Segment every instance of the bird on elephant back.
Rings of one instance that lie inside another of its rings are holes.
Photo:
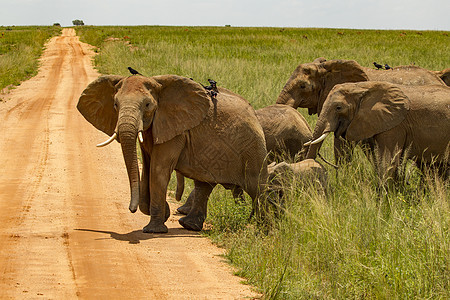
[[[207,200],[215,185],[220,184],[237,186],[249,194],[253,201],[253,210],[258,214],[260,196],[264,191],[268,176],[266,159],[267,153],[263,131],[253,109],[243,97],[223,88],[219,88],[216,97],[212,99],[202,86],[190,79],[174,75],[166,75],[146,77],[137,74],[129,77],[113,75],[101,76],[88,85],[80,97],[77,107],[80,112],[94,127],[111,137],[102,146],[117,140],[121,145],[130,184],[131,198],[129,209],[133,213],[139,208],[145,214],[150,216],[150,222],[142,230],[148,233],[166,233],[168,229],[165,223],[171,214],[166,200],[167,188],[172,171],[176,170],[185,176],[194,180],[196,200],[188,215],[179,220],[180,224],[187,229],[201,230],[206,216]],[[143,158],[142,177],[139,173],[136,144],[138,138]]]
[[[376,70],[372,68],[367,68],[360,66],[355,60],[327,60],[324,58],[318,58],[314,62],[301,64],[296,68],[288,80],[277,99],[276,103],[290,106],[294,108],[307,108],[310,115],[318,114],[319,118],[326,98],[335,85],[350,82],[373,81],[384,81],[409,86],[434,85],[439,85],[444,86],[445,84],[434,72],[415,66],[402,66],[393,68],[393,70]],[[334,153],[337,164],[342,160],[348,160],[354,145],[347,143],[345,139],[339,138],[334,138]]]
[[[397,171],[402,159],[407,158],[414,160],[423,171],[431,167],[437,170],[444,178],[448,178],[449,166],[450,126],[450,88],[442,85],[414,86],[397,85],[387,82],[368,81],[364,82],[348,83],[336,85],[330,92],[324,103],[313,133],[313,140],[310,144],[307,158],[315,158],[326,136],[333,132],[336,137],[341,137],[354,142],[367,141],[371,148],[377,150],[372,152],[375,159],[377,170],[384,182],[390,182],[398,177]]]

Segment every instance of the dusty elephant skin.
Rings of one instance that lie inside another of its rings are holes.
[[[325,189],[327,182],[327,173],[325,168],[319,163],[313,159],[306,159],[296,163],[291,163],[281,162],[277,164],[273,163],[268,166],[269,182],[269,189],[274,190],[282,190],[283,184],[288,179],[295,176],[304,183],[314,184],[318,184],[319,188]]]
[[[276,103],[288,105],[294,108],[307,108],[310,115],[317,114],[320,116],[324,102],[332,88],[338,84],[353,82],[370,81],[385,81],[397,84],[417,86],[426,85],[446,85],[434,72],[415,66],[402,66],[396,67],[392,70],[378,70],[362,67],[355,61],[351,60],[327,60],[320,58],[311,63],[300,64],[295,70],[289,79],[278,97]],[[335,139],[334,143],[335,159],[337,163],[342,159],[348,159],[349,152],[354,147],[339,139]]]
[[[409,87],[383,82],[361,82],[337,85],[330,93],[324,105],[313,134],[314,139],[308,153],[307,158],[315,158],[326,135],[332,132],[338,137],[344,137],[348,140],[357,142],[370,139],[372,146],[376,148],[377,162],[381,176],[388,178],[395,178],[395,172],[402,157],[412,158],[422,167],[433,162],[445,171],[448,167],[447,161],[450,138],[450,89],[445,86],[423,86]]]
[[[294,161],[295,157],[302,159],[307,154],[302,151],[304,143],[312,139],[312,131],[304,117],[295,109],[285,105],[276,104],[256,110],[256,115],[264,133],[268,155],[268,161],[283,160]],[[179,207],[177,211],[182,214],[188,214],[193,204],[195,192],[195,188],[186,200],[185,204]],[[181,174],[177,173],[177,182],[176,199],[180,202],[184,189],[184,178]],[[231,190],[237,202],[243,202],[243,192],[241,188],[234,186],[226,186],[224,187]]]
[[[77,107],[84,117],[98,129],[115,138],[120,142],[129,178],[131,192],[130,211],[135,212],[138,206],[143,213],[151,216],[149,224],[143,228],[146,233],[163,233],[168,231],[165,222],[170,214],[166,200],[167,187],[172,171],[176,170],[186,177],[194,179],[197,200],[187,216],[179,220],[180,224],[186,228],[194,230],[201,230],[206,216],[207,200],[216,183],[235,185],[241,187],[255,202],[259,194],[260,183],[264,183],[267,179],[265,158],[267,154],[263,132],[254,111],[245,99],[225,89],[220,89],[216,99],[211,99],[201,85],[188,78],[172,75],[156,76],[149,78],[138,75],[127,77],[110,75],[100,77],[89,85],[81,96]],[[135,146],[139,134],[143,156],[143,171],[140,179]]]
[[[304,143],[311,140],[312,136],[311,128],[303,116],[296,110],[284,105],[276,104],[256,110],[257,118],[263,129],[266,142],[266,147],[269,154],[269,162],[274,161],[278,158],[293,160],[297,154],[301,154]]]

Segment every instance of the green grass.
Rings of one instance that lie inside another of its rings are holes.
[[[244,277],[269,299],[450,299],[450,234],[449,183],[436,178],[431,174],[422,175],[409,164],[403,164],[410,178],[387,193],[370,163],[361,151],[357,151],[352,162],[340,168],[339,173],[329,168],[329,182],[326,194],[296,182],[285,182],[285,212],[277,217],[269,217],[270,227],[263,230],[248,218],[251,207],[249,198],[245,205],[235,205],[230,192],[218,187],[211,195],[207,222],[209,230],[204,233],[227,250],[227,258],[239,269],[238,274]],[[424,31],[377,31],[373,30],[189,27],[84,27],[76,29],[84,41],[99,47],[95,62],[100,73],[129,75],[126,67],[131,66],[147,76],[172,73],[191,77],[203,83],[209,78],[247,98],[256,109],[273,103],[292,72],[299,63],[309,62],[320,56],[330,59],[354,59],[364,66],[371,67],[373,61],[387,63],[392,66],[414,64],[433,70],[441,70],[450,66],[450,32]],[[332,158],[332,144],[328,139],[321,150],[325,157]],[[307,116],[306,111],[301,110],[312,127],[315,123],[317,116]],[[193,187],[189,182],[184,198]],[[175,190],[175,184],[173,180],[168,188]],[[118,41],[106,41],[116,37]]]
[[[45,42],[51,37],[60,33],[60,27],[52,26],[0,26],[0,90],[9,85],[18,85],[22,81],[28,79],[37,74],[38,65],[38,59],[42,52]]]

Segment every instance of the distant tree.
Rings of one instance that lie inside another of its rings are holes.
[[[77,26],[81,26],[85,24],[84,23],[82,20],[75,19],[77,20],[74,20],[72,21],[73,25]]]
[[[53,26],[56,26],[61,27],[60,23],[53,23]]]

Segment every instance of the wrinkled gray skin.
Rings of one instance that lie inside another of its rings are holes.
[[[292,163],[282,162],[278,164],[274,162],[268,166],[269,182],[270,182],[269,187],[270,190],[278,190],[282,191],[283,184],[293,177],[295,177],[305,183],[312,184],[318,184],[321,188],[325,189],[327,182],[327,173],[325,168],[319,163],[313,159],[306,159],[296,163]]]
[[[167,187],[172,171],[177,170],[186,177],[194,179],[197,200],[189,214],[178,222],[187,229],[201,230],[206,216],[207,202],[209,195],[216,184],[230,184],[241,187],[256,202],[267,179],[266,152],[264,134],[253,109],[245,99],[225,89],[220,89],[216,100],[212,100],[201,85],[187,78],[173,75],[154,76],[149,78],[138,75],[127,77],[110,75],[101,77],[89,84],[80,97],[77,107],[84,117],[98,129],[111,136],[115,132],[121,145],[129,179],[131,192],[130,211],[135,212],[138,206],[143,213],[151,216],[149,224],[142,231],[150,233],[164,233],[168,231],[165,222],[170,214],[166,199]],[[143,171],[140,179],[136,150],[136,140],[140,130],[143,134],[144,142],[140,144],[143,158]]]
[[[282,159],[283,160],[294,161],[296,154],[298,159],[302,159],[307,154],[302,152],[304,143],[311,140],[312,136],[312,131],[305,119],[297,110],[288,106],[276,104],[256,110],[256,116],[263,129],[267,148],[269,162]],[[186,200],[185,204],[179,207],[177,211],[182,214],[188,214],[194,202],[195,188]],[[184,177],[179,173],[177,173],[177,179],[176,200],[180,201],[184,190]],[[239,187],[231,186],[224,187],[231,190],[237,202],[243,202],[243,191]]]
[[[448,169],[448,163],[450,135],[450,88],[445,86],[408,86],[396,85],[385,82],[360,82],[342,84],[333,88],[325,102],[313,133],[314,141],[326,133],[334,132],[335,136],[342,137],[355,142],[366,140],[379,151],[375,151],[378,170],[382,178],[397,178],[396,171],[403,157],[414,159],[420,167],[430,166],[433,161],[444,175]],[[306,158],[315,158],[323,142],[311,145]]]
[[[355,61],[351,60],[326,60],[323,58],[318,58],[312,63],[300,64],[295,70],[289,79],[278,97],[276,103],[281,104],[288,105],[294,108],[307,108],[310,115],[317,114],[320,116],[324,102],[332,88],[338,84],[351,82],[372,81],[387,81],[397,84],[418,86],[421,85],[445,85],[443,81],[433,72],[416,66],[405,66],[395,67],[394,70],[378,70],[362,67]],[[345,149],[351,146],[341,139],[335,139],[335,159],[337,163],[343,158],[348,159],[349,155]]]

